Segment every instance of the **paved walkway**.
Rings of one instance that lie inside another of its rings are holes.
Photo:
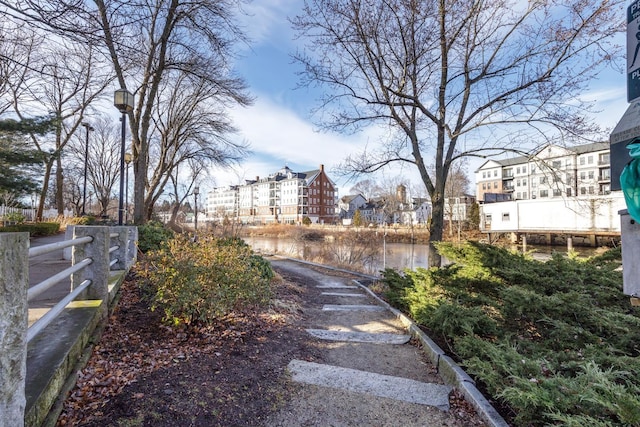
[[[445,384],[421,350],[409,342],[410,338],[405,328],[395,315],[349,279],[321,273],[302,264],[288,260],[273,260],[272,265],[285,278],[289,275],[300,277],[307,286],[303,294],[304,327],[320,353],[314,360],[291,360],[288,367],[292,380],[299,385],[294,398],[275,416],[265,424],[272,426],[465,426],[482,425],[478,419],[462,421],[449,411],[449,397],[452,387]]]
[[[29,286],[31,287],[67,268],[71,265],[71,261],[64,259],[63,252],[63,248],[49,253],[30,258],[29,263]],[[48,290],[44,292],[29,303],[29,326],[33,323],[70,292],[70,280],[64,280]],[[60,233],[50,236],[40,236],[31,238],[30,243],[31,247],[35,247],[47,244],[64,241],[65,237],[65,233]]]

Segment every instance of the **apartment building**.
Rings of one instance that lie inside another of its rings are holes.
[[[611,188],[611,172],[609,142],[602,142],[570,147],[563,147],[551,144],[527,156],[521,156],[503,160],[488,160],[475,172],[477,201],[487,203],[498,201],[539,199],[610,194]]]
[[[336,221],[337,196],[338,190],[335,184],[327,175],[322,164],[319,169],[305,172],[295,172],[286,166],[264,178],[258,177],[254,180],[247,180],[244,185],[216,188],[208,193],[207,204],[207,219],[214,221],[221,221],[225,218],[245,223],[257,223],[261,224],[278,223],[297,224],[301,223],[304,217],[308,217],[313,223],[332,223]]]
[[[478,198],[481,204],[480,229],[485,232],[511,232],[516,238],[520,234],[533,234],[544,235],[549,244],[553,239],[551,235],[580,236],[596,246],[599,238],[611,239],[620,234],[619,211],[625,208],[624,199],[620,191],[611,192],[610,143],[594,143],[572,147],[549,145],[531,154],[506,160],[491,160],[484,163],[475,173]]]

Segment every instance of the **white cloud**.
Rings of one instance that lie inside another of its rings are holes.
[[[256,44],[260,44],[267,41],[272,41],[275,34],[282,32],[288,33],[290,30],[290,25],[286,19],[299,11],[301,1],[297,0],[262,0],[252,2],[244,7],[248,15],[240,17],[242,24],[251,40]],[[288,36],[281,39],[292,39]],[[277,39],[281,42],[280,38]]]

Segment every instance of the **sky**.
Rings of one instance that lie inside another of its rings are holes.
[[[360,152],[368,145],[372,146],[378,142],[382,129],[370,128],[355,134],[341,134],[318,132],[312,120],[311,110],[316,104],[319,95],[304,88],[296,89],[299,79],[296,73],[300,67],[292,63],[291,53],[301,46],[301,41],[295,40],[293,31],[287,19],[299,13],[302,5],[302,0],[255,0],[246,8],[249,13],[244,25],[253,43],[243,51],[236,65],[237,71],[247,81],[251,95],[256,99],[251,107],[232,109],[231,116],[235,125],[239,130],[238,139],[249,143],[252,153],[239,165],[230,170],[211,170],[212,180],[201,185],[212,188],[244,183],[245,179],[267,176],[286,165],[296,172],[318,169],[321,163],[338,186],[340,196],[348,194],[350,189],[357,181],[349,181],[332,172],[348,155]],[[594,119],[603,127],[612,129],[627,108],[626,95],[626,77],[623,73],[621,64],[620,70],[609,70],[591,84],[589,92],[582,94],[582,99],[595,101],[598,112]],[[371,177],[379,181],[399,174],[414,183],[420,182],[416,171],[406,168],[387,170],[384,176]],[[469,164],[468,173],[473,185],[473,172],[482,162]],[[619,43],[624,43],[624,34]]]

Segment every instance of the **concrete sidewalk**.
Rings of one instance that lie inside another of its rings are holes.
[[[82,366],[88,356],[93,334],[100,329],[103,314],[124,279],[124,272],[113,271],[109,280],[109,301],[94,300],[82,301],[74,301],[68,304],[60,315],[29,342],[27,352],[27,371],[25,387],[26,399],[25,426],[54,425],[59,411],[59,399],[75,382],[78,368]],[[29,259],[29,286],[32,287],[47,278],[71,266],[71,261],[64,258],[64,249],[58,250]],[[65,279],[29,302],[29,326],[41,317],[52,307],[70,293],[71,288],[70,279]],[[31,248],[65,240],[65,233],[61,233],[51,236],[31,238]]]
[[[442,426],[460,427],[487,425],[499,427],[508,426],[485,400],[481,403],[488,406],[475,415],[462,419],[450,410],[449,396],[455,387],[464,394],[457,381],[457,375],[467,375],[458,367],[453,367],[453,379],[446,371],[440,372],[439,357],[433,361],[427,347],[435,344],[409,340],[412,336],[407,326],[392,309],[356,282],[339,274],[324,273],[298,261],[274,259],[271,265],[284,277],[296,277],[296,283],[305,283],[303,309],[303,324],[319,354],[312,360],[291,360],[288,366],[292,381],[298,384],[297,393],[278,413],[267,421],[264,425],[285,427],[304,426]]]
[[[30,258],[29,263],[29,286],[31,287],[59,272],[71,266],[71,261],[64,259],[63,248],[49,253]],[[34,300],[29,303],[29,326],[31,325],[70,292],[70,280],[64,280],[41,294]],[[35,247],[60,242],[65,240],[65,233],[60,233],[50,236],[38,236],[30,238],[30,247]]]

